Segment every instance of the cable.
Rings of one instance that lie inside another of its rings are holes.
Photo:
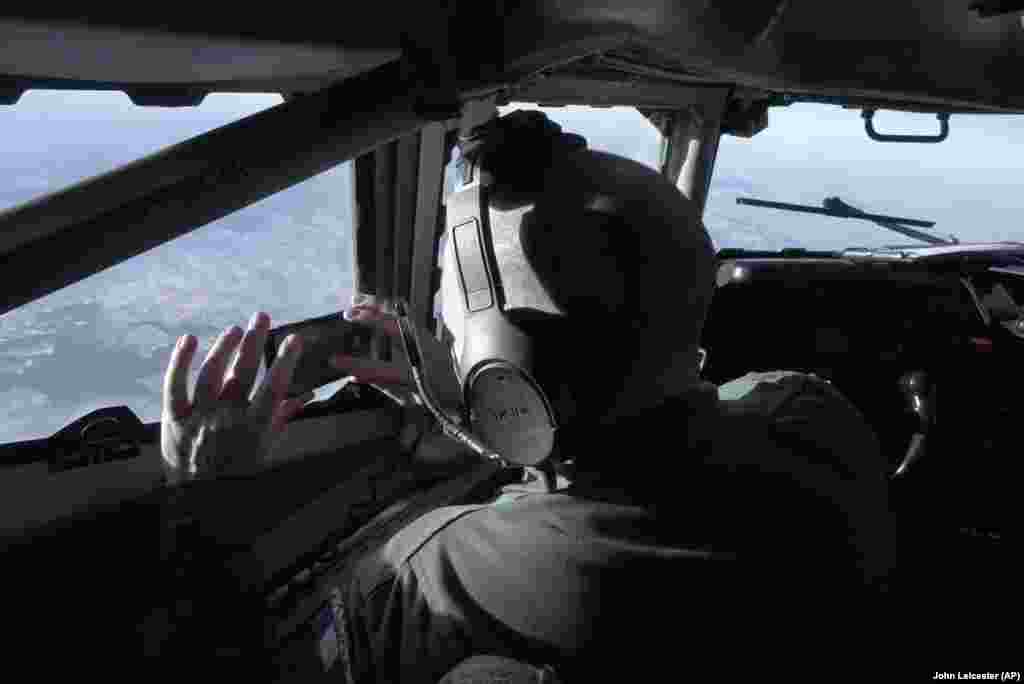
[[[395,302],[395,308],[401,333],[400,338],[408,360],[409,360],[411,373],[423,404],[439,423],[445,435],[466,446],[485,459],[498,462],[503,465],[507,465],[506,461],[474,435],[460,426],[446,414],[429,390],[425,377],[421,349],[416,328],[408,316],[408,308],[404,300],[400,299]]]

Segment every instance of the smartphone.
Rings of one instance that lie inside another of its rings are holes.
[[[277,327],[269,331],[264,350],[267,370],[271,368],[276,358],[281,344],[291,334],[302,336],[303,350],[298,361],[287,396],[293,398],[345,377],[346,373],[333,368],[328,361],[333,355],[342,354],[359,357],[370,357],[375,332],[372,328],[345,320],[341,312],[335,314]]]

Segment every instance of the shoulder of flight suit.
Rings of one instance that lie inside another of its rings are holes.
[[[384,546],[359,562],[352,576],[345,601],[349,659],[348,682],[394,681],[412,684],[422,681],[433,684],[458,663],[468,657],[482,653],[501,654],[517,657],[534,652],[534,647],[518,635],[475,608],[467,596],[455,601],[436,585],[439,580],[432,565],[430,573],[424,571],[422,553],[429,547],[431,563],[438,561],[439,538],[453,525],[482,509],[501,508],[526,497],[547,492],[539,478],[532,478],[525,482],[504,487],[496,499],[484,504],[442,507],[424,515],[400,531]],[[487,626],[469,635],[465,626],[470,624]]]
[[[505,648],[516,636],[499,632],[499,626],[490,614],[460,614],[478,608],[473,600],[459,595],[448,596],[433,585],[449,572],[443,552],[438,556],[439,533],[483,506],[444,507],[420,518],[360,565],[348,593],[350,639],[352,646],[352,681],[434,681],[465,657],[481,653],[530,654],[533,642]],[[823,499],[836,500],[850,520],[851,541],[860,547],[870,547],[872,540],[862,529],[885,501],[864,500],[865,484],[882,470],[877,440],[859,412],[830,384],[813,376],[794,372],[753,373],[718,388],[719,423],[714,431],[716,445],[711,460],[778,474],[820,494]],[[431,604],[430,596],[446,596],[444,606]],[[875,560],[873,553],[866,553],[865,567]],[[425,548],[431,549],[430,557],[417,560]],[[433,565],[427,569],[413,567],[430,561]],[[423,662],[422,672],[413,668],[415,662]],[[474,625],[473,634],[466,633],[466,624]],[[545,663],[542,652],[533,662]]]
[[[399,672],[394,667],[401,649],[402,613],[414,612],[398,604],[419,596],[415,577],[409,566],[409,559],[437,534],[459,518],[481,508],[481,504],[441,507],[422,516],[398,532],[389,542],[360,560],[352,573],[345,600],[345,628],[349,643],[349,659],[346,676],[347,681],[357,683],[399,681]]]
[[[814,455],[813,462],[826,463],[843,480],[869,480],[884,483],[885,469],[876,435],[859,410],[829,382],[811,374],[789,371],[751,373],[719,386],[720,413],[728,426],[729,420],[741,424],[745,418],[756,418],[771,426],[773,439],[802,447]],[[731,431],[726,431],[721,437],[728,437]]]
[[[892,553],[889,536],[887,467],[877,436],[860,411],[831,383],[813,374],[789,371],[751,373],[719,386],[721,427],[718,431],[718,457],[740,460],[768,471],[776,471],[794,479],[804,488],[834,503],[848,519],[851,544],[859,550],[861,568],[869,583],[884,588]],[[758,448],[750,448],[748,437],[758,435]]]

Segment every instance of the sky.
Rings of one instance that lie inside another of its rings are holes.
[[[178,336],[190,332],[200,339],[197,363],[221,329],[246,322],[257,309],[269,312],[275,325],[332,313],[348,305],[352,294],[351,167],[344,164],[153,250],[0,317],[0,443],[49,435],[93,409],[126,404],[146,422],[160,419],[160,383],[171,347]],[[704,222],[717,247],[772,249],[801,246],[822,249],[909,243],[909,239],[868,224],[736,205],[737,196],[819,205],[825,197],[836,196],[866,211],[937,221],[936,232],[969,240],[1024,240],[1019,221],[1024,195],[1017,187],[1024,119],[1001,116],[952,117],[950,139],[939,145],[880,144],[867,139],[859,112],[821,104],[771,109],[769,128],[750,139],[723,137]],[[0,106],[0,212],[281,102],[277,95],[211,95],[195,109],[136,108],[124,94],[30,91],[15,106]],[[583,134],[591,147],[623,155],[657,168],[659,133],[636,110],[566,107],[546,110],[564,129]],[[876,116],[877,129],[887,132],[935,132],[934,116],[882,113]]]

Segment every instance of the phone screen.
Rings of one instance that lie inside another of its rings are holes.
[[[303,340],[303,351],[298,361],[288,393],[289,397],[298,396],[345,377],[345,373],[334,368],[328,363],[332,355],[341,354],[367,358],[372,351],[373,329],[346,321],[341,313],[277,327],[269,331],[265,348],[266,367],[271,369],[281,343],[289,334],[299,334]]]

